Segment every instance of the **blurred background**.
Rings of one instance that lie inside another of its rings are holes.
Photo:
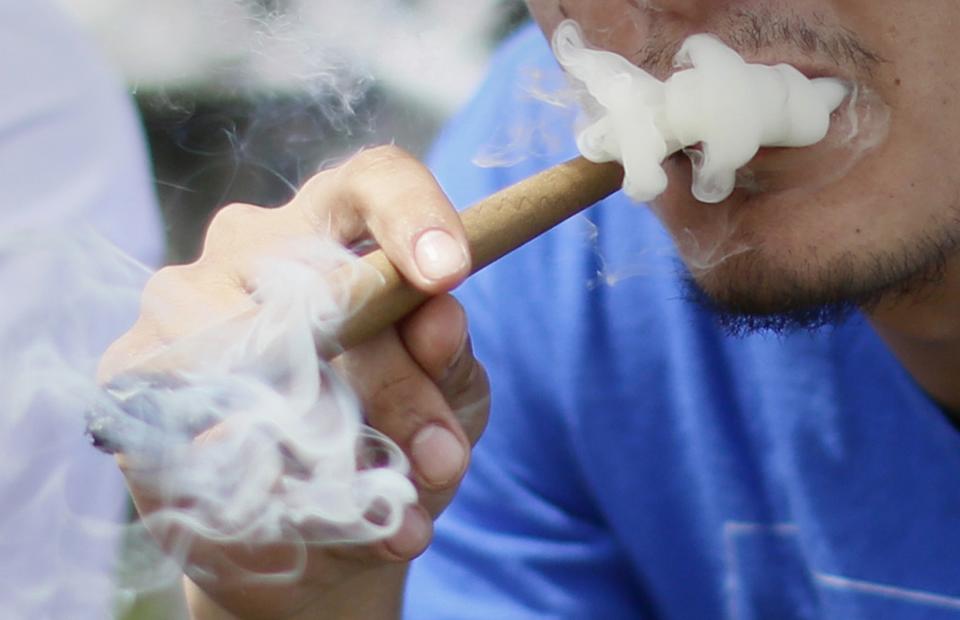
[[[196,256],[205,226],[215,208],[234,201],[273,206],[287,201],[296,187],[323,165],[335,163],[365,146],[393,142],[422,156],[446,118],[465,102],[482,78],[491,50],[528,18],[523,0],[353,0],[80,0],[58,1],[95,39],[126,80],[142,114],[154,166],[157,189],[168,233],[168,262],[188,262]]]
[[[87,31],[122,75],[139,108],[149,145],[157,191],[167,232],[167,263],[189,262],[197,256],[206,224],[217,207],[235,201],[274,206],[286,202],[297,188],[322,166],[334,164],[365,146],[392,142],[422,156],[447,118],[467,100],[482,78],[492,50],[528,18],[522,0],[352,0],[58,0],[64,9]],[[126,620],[169,619],[186,617],[177,591],[164,591],[142,597],[120,615]]]

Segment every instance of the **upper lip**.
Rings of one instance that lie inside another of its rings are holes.
[[[840,67],[834,64],[812,57],[786,53],[779,54],[771,52],[752,54],[741,54],[746,62],[752,64],[761,64],[770,66],[785,64],[792,66],[809,79],[826,78],[836,78],[851,82],[851,76]]]
[[[838,78],[849,82],[853,81],[852,75],[842,67],[827,59],[815,55],[805,54],[794,48],[785,48],[779,49],[767,48],[755,51],[745,51],[732,47],[747,63],[774,66],[780,64],[786,64],[795,68],[809,79],[826,78]],[[666,74],[657,76],[662,79],[668,78],[682,69],[672,68]],[[656,68],[640,67],[654,73],[659,73]],[[728,45],[728,41],[723,41]]]

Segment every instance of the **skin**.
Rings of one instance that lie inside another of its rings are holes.
[[[719,206],[696,203],[690,192],[690,163],[680,156],[667,161],[670,188],[653,207],[674,239],[697,284],[719,309],[752,317],[751,325],[764,325],[769,316],[850,302],[864,306],[873,325],[921,386],[948,410],[960,411],[960,232],[960,180],[947,172],[960,158],[960,76],[956,70],[960,6],[948,0],[914,3],[880,0],[723,1],[659,1],[599,0],[592,2],[533,0],[528,4],[546,35],[566,16],[579,21],[591,46],[614,50],[663,79],[673,70],[670,61],[680,42],[692,33],[713,32],[750,60],[772,64],[786,62],[807,68],[811,76],[838,76],[868,89],[873,110],[889,113],[888,125],[871,127],[880,144],[855,155],[843,148],[836,130],[820,145],[807,149],[766,150],[749,167],[762,182],[760,189],[741,189]],[[762,31],[786,23],[795,37],[762,36],[756,46],[757,23]],[[817,50],[801,44],[806,33],[822,43]]]
[[[360,153],[341,167],[321,173],[307,183],[291,203],[275,210],[235,204],[221,210],[209,226],[201,258],[193,264],[161,269],[149,282],[143,295],[141,316],[131,330],[113,344],[100,362],[101,382],[127,371],[161,371],[184,363],[153,354],[254,306],[244,285],[256,260],[306,236],[320,236],[347,245],[374,238],[409,281],[435,297],[401,323],[336,358],[334,364],[358,394],[369,424],[392,438],[409,456],[420,503],[408,509],[399,533],[376,545],[328,547],[310,550],[306,571],[296,583],[279,586],[237,586],[236,573],[221,557],[250,571],[271,572],[290,565],[295,549],[280,544],[268,547],[225,546],[200,539],[193,541],[187,563],[216,573],[217,579],[184,579],[192,617],[271,619],[328,617],[365,619],[398,616],[407,563],[424,550],[432,534],[432,521],[448,504],[468,464],[470,450],[486,424],[490,392],[484,370],[474,358],[467,335],[466,316],[459,304],[446,293],[469,273],[469,259],[463,230],[455,211],[425,167],[396,147],[381,147]],[[139,513],[149,515],[165,503],[137,486],[133,477],[128,478]],[[426,252],[420,241],[436,237],[437,230],[446,233],[448,242]],[[176,538],[176,530],[152,531],[159,542]],[[215,441],[218,430],[215,426],[195,441]],[[129,474],[131,463],[121,455],[120,466]]]
[[[826,54],[784,42],[742,52],[768,55],[767,62],[807,63],[868,87],[891,115],[886,140],[853,162],[840,150],[767,152],[752,164],[764,187],[740,190],[720,206],[698,205],[689,193],[689,165],[679,158],[669,161],[670,189],[655,207],[701,287],[719,304],[758,316],[790,310],[794,306],[846,300],[869,301],[869,319],[921,386],[944,405],[960,411],[960,265],[950,239],[960,238],[960,180],[944,172],[943,162],[960,162],[960,106],[956,106],[960,77],[953,60],[960,52],[960,6],[953,0],[801,0],[792,2],[726,1],[530,0],[531,11],[547,35],[566,16],[579,20],[589,43],[621,53],[662,78],[669,72],[672,53],[687,35],[708,30],[740,48],[749,47],[750,14],[762,20],[789,14],[794,25],[808,25],[826,41],[854,41],[863,53]],[[198,540],[188,562],[214,568],[219,580],[185,580],[188,599],[195,618],[398,618],[407,563],[425,548],[431,536],[431,521],[451,500],[486,420],[489,391],[484,372],[469,348],[464,311],[446,294],[470,271],[463,232],[452,207],[425,168],[397,148],[387,147],[367,151],[310,181],[289,205],[272,211],[244,205],[229,206],[211,223],[202,257],[197,263],[161,270],[146,289],[141,320],[103,357],[101,379],[138,368],[151,352],[196,333],[199,307],[214,321],[251,302],[242,284],[249,264],[289,240],[319,234],[347,244],[373,238],[412,283],[437,297],[402,323],[335,361],[359,394],[370,423],[394,439],[412,460],[421,503],[407,512],[400,534],[377,545],[314,550],[303,577],[294,584],[240,588],[230,584],[230,569],[213,561],[220,553],[253,570],[281,564],[289,549],[224,547]],[[426,428],[443,428],[457,450],[424,450],[416,438]],[[826,170],[845,169],[833,178],[794,172],[808,162],[840,157]],[[426,231],[444,231],[454,241],[429,253],[416,250]],[[139,510],[146,515],[158,507],[158,500],[133,487]],[[458,417],[470,405],[471,416]]]

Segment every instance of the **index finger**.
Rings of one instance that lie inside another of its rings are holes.
[[[326,213],[340,205],[358,217],[389,259],[409,282],[426,293],[434,294],[450,290],[470,273],[470,252],[465,231],[457,213],[428,169],[406,152],[394,146],[384,146],[362,152],[337,169],[326,172],[314,183],[309,183],[290,206],[316,213]]]

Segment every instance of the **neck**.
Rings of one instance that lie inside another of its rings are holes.
[[[926,287],[915,295],[880,304],[869,312],[870,321],[879,334],[921,387],[935,400],[960,420],[960,257],[955,257],[949,263],[942,281]]]

